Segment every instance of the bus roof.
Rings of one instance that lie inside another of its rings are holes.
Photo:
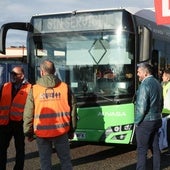
[[[145,18],[153,22],[156,22],[155,13],[156,12],[152,9],[144,9],[137,11],[133,14],[142,18]]]
[[[57,15],[64,14],[73,14],[80,13],[93,12],[102,11],[117,10],[123,10],[123,8],[107,8],[105,9],[96,9],[82,10],[78,10],[68,11],[53,13],[47,13],[37,14],[33,15],[33,17],[36,16],[53,15],[59,14]]]
[[[141,11],[141,9],[132,7],[128,7],[126,8],[110,8],[96,9],[79,10],[68,11],[53,13],[48,13],[36,14],[32,16],[34,17],[39,16],[50,15],[54,15],[59,14],[57,15],[64,14],[71,14],[82,13],[99,11],[103,11],[118,10],[125,10],[131,13],[131,14],[135,14],[137,12]],[[151,8],[146,9],[149,10],[151,10]]]
[[[154,8],[147,8],[143,9],[131,7],[126,7],[128,8],[113,8],[97,9],[81,10],[68,11],[62,12],[52,13],[48,13],[36,14],[31,17],[43,16],[50,15],[54,15],[58,14],[56,15],[69,14],[84,13],[88,12],[107,11],[114,10],[112,11],[117,10],[123,10],[127,11],[132,14],[140,17],[143,18],[149,19],[151,21],[155,22],[155,12]]]

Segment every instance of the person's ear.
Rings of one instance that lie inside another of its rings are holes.
[[[44,74],[43,70],[40,70],[40,75],[43,76]]]
[[[24,74],[22,74],[21,79],[24,79]]]

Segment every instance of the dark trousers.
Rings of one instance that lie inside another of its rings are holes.
[[[14,141],[16,152],[15,163],[14,170],[23,170],[24,166],[25,147],[24,137],[23,128],[23,122],[17,122],[11,121],[8,125],[4,126],[0,126],[0,170],[6,170],[7,156],[7,150],[9,146],[10,142],[12,138],[13,137],[14,137]]]
[[[151,121],[144,121],[136,128],[136,132],[137,150],[137,165],[136,170],[146,170],[146,166],[147,156],[148,149],[151,149],[153,157],[153,170],[160,170],[160,153],[159,144],[158,131],[162,124],[162,120],[160,119],[161,120]]]

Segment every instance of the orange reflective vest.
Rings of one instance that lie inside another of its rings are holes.
[[[70,107],[68,103],[68,89],[67,85],[63,82],[60,83],[60,84],[53,88],[48,88],[41,86],[37,84],[33,86],[33,96],[35,104],[34,115],[34,133],[39,137],[54,137],[62,135],[68,132],[70,128]]]
[[[16,95],[12,101],[12,83],[10,82],[6,83],[5,83],[2,89],[1,97],[0,102],[0,125],[7,125],[9,122],[9,120],[17,121],[21,121],[23,118],[23,113],[26,100],[28,93],[31,87],[31,84],[27,83],[28,84],[23,84],[21,88]]]

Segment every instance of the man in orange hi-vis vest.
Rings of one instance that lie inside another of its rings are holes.
[[[24,111],[24,132],[30,142],[32,139],[33,135],[35,135],[40,157],[41,170],[46,170],[52,168],[51,161],[52,147],[54,146],[57,154],[60,160],[62,170],[72,170],[72,166],[70,152],[69,142],[69,138],[73,138],[73,133],[76,127],[76,103],[74,97],[66,83],[62,82],[55,74],[55,68],[54,63],[49,60],[44,60],[40,65],[40,72],[41,78],[37,82],[31,89],[27,99]]]
[[[26,100],[29,91],[31,87],[31,84],[27,82],[27,81],[24,77],[24,69],[20,66],[15,66],[12,70],[12,71],[10,75],[11,81],[4,84],[1,89],[0,102],[0,170],[6,170],[7,156],[7,150],[9,146],[11,140],[13,136],[15,145],[16,153],[15,163],[14,170],[23,170],[24,168],[25,145],[24,139],[25,141],[23,130],[23,113]]]

